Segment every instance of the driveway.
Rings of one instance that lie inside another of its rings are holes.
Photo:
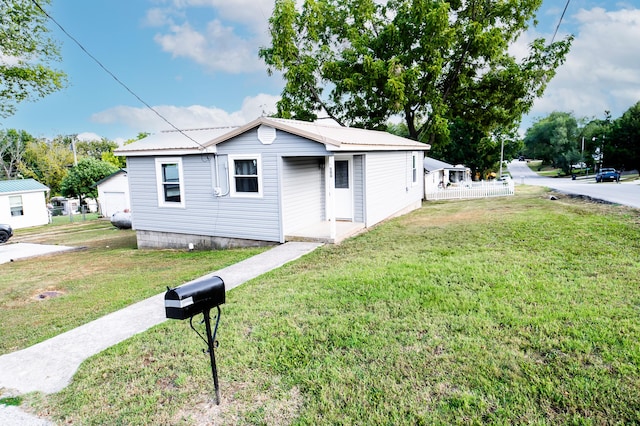
[[[29,243],[12,243],[11,242],[0,245],[0,264],[2,264],[26,258],[51,254],[71,250],[77,250],[78,248],[74,247],[55,245],[49,245]]]
[[[529,168],[526,162],[515,160],[508,164],[508,169],[515,183],[548,187],[562,193],[586,196],[595,199],[636,208],[640,208],[640,185],[638,181],[618,183],[610,182],[596,183],[594,178],[580,179],[572,180],[569,178],[556,178],[542,177],[538,175]]]

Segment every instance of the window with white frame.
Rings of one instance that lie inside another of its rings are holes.
[[[19,196],[10,196],[9,199],[11,216],[23,216],[24,214],[23,207],[22,196],[18,195]]]
[[[415,184],[417,183],[418,175],[418,170],[417,166],[418,158],[417,153],[413,152],[412,155],[412,183]]]
[[[229,158],[230,183],[231,188],[230,195],[241,197],[262,197],[262,191],[261,157],[257,155],[250,156],[230,155]]]
[[[158,194],[158,202],[160,207],[184,207],[184,183],[182,167],[182,162],[180,158],[158,158],[156,161],[156,170]]]

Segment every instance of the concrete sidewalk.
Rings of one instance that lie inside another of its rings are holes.
[[[103,317],[23,350],[0,356],[0,387],[15,391],[12,395],[36,391],[47,393],[55,393],[66,387],[82,362],[89,357],[134,335],[144,331],[166,320],[164,308],[164,292],[155,296]],[[316,249],[321,243],[289,242],[233,265],[207,275],[211,276],[216,275],[222,278],[228,291],[247,281],[296,259]]]

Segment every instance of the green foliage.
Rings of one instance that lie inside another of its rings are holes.
[[[547,117],[540,120],[527,130],[524,141],[527,151],[527,155],[532,158],[542,159],[543,164],[549,164],[555,167],[562,169],[564,173],[570,173],[571,169],[571,165],[580,161],[581,156],[578,143],[578,124],[576,118],[570,113],[558,112],[554,112]]]
[[[67,142],[62,138],[57,138],[52,141],[40,140],[33,140],[28,142],[19,171],[25,177],[29,177],[33,178],[49,187],[51,196],[60,195],[61,182],[67,174],[68,168],[74,164],[73,152]]]
[[[85,157],[79,161],[77,165],[71,168],[68,173],[64,178],[61,183],[60,189],[63,196],[73,198],[97,198],[97,187],[94,185],[103,178],[116,172],[118,168],[109,163],[90,157]]]
[[[11,406],[20,406],[23,400],[23,397],[19,396],[14,396],[16,397],[10,397],[0,398],[0,405]]]
[[[18,173],[18,169],[25,151],[28,143],[33,140],[33,137],[25,131],[12,129],[0,130],[0,152],[1,164],[0,177],[3,179],[16,179]]]
[[[58,46],[48,36],[49,31],[45,25],[47,18],[32,0],[5,0],[0,3],[0,57],[5,58],[0,65],[0,117],[6,117],[14,113],[18,103],[36,98],[45,96],[61,89],[66,86],[66,75],[61,71],[50,68],[48,63],[59,59]],[[40,0],[40,4],[47,5],[50,0]]]
[[[118,168],[125,168],[126,166],[126,157],[122,156],[116,156],[112,151],[110,152],[103,152],[101,156],[101,160],[110,164]]]
[[[640,169],[640,101],[627,110],[621,117],[614,121],[609,138],[605,141],[604,152],[607,166],[614,166],[623,169]]]
[[[508,54],[508,46],[525,31],[542,0],[528,0],[517,2],[490,1],[448,2],[425,0],[416,1],[398,0],[381,3],[373,0],[309,0],[297,11],[295,0],[277,0],[270,24],[272,45],[259,50],[270,71],[282,71],[285,83],[277,113],[280,117],[313,120],[321,110],[342,124],[373,129],[384,129],[391,116],[400,115],[405,122],[409,137],[434,144],[448,142],[451,121],[463,121],[486,137],[498,128],[511,128],[532,105],[534,99],[541,94],[568,52],[572,37],[547,46],[542,38],[531,43],[528,57],[520,61]]]
[[[75,140],[75,147],[78,157],[91,157],[102,161],[103,154],[108,153],[112,153],[117,147],[118,149],[118,144],[105,138],[100,139],[102,140],[84,141]]]

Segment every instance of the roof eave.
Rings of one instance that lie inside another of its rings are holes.
[[[142,156],[176,156],[200,154],[214,154],[218,151],[215,146],[208,146],[203,149],[199,148],[176,148],[160,149],[138,150],[130,150],[132,151],[120,150],[114,151],[114,155],[119,156],[131,157]]]
[[[431,147],[427,144],[422,144],[425,146],[412,146],[414,145],[406,146],[395,146],[385,145],[381,146],[361,144],[344,144],[337,147],[327,147],[327,150],[331,152],[340,152],[361,151],[365,151],[369,152],[374,151],[428,151]]]

